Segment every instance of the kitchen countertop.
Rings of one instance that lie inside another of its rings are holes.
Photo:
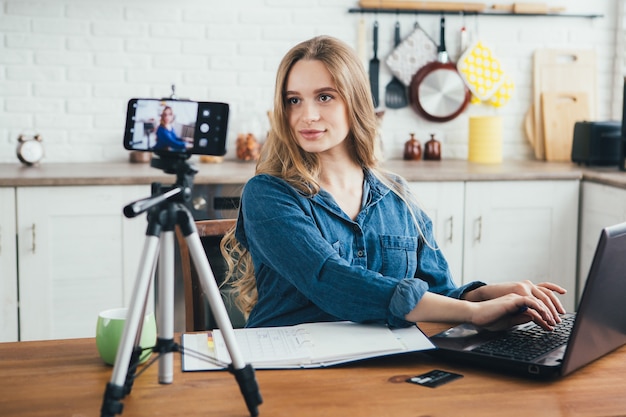
[[[585,167],[570,163],[560,163],[536,161],[505,161],[500,164],[484,164],[472,163],[464,160],[418,161],[390,160],[382,164],[383,168],[398,174],[410,181],[483,181],[506,180],[585,180],[618,187],[626,189],[626,172],[619,171],[616,167]],[[17,163],[8,163],[0,164],[0,185],[5,187],[87,185],[125,185],[148,184],[154,182],[171,183],[175,182],[175,177],[145,163],[116,162],[112,163],[43,163],[39,166],[27,167]],[[194,178],[195,184],[243,184],[254,174],[255,166],[254,162],[243,162],[231,160],[216,164],[198,163],[193,164],[198,171]]]

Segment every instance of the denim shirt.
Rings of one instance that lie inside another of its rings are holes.
[[[465,292],[484,284],[475,281],[460,288],[455,285],[446,260],[434,241],[431,221],[421,209],[414,207],[414,213],[422,231],[421,236],[410,213],[410,207],[370,172],[366,170],[361,211],[354,221],[346,215],[328,192],[322,190],[314,196],[306,196],[281,179],[265,174],[255,175],[244,187],[236,232],[237,240],[249,250],[255,270],[258,299],[248,318],[246,327],[281,326],[309,322],[349,320],[356,322],[376,322],[398,327],[411,325],[404,318],[417,304],[427,290],[459,299]]]

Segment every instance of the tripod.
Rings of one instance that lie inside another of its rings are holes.
[[[262,402],[253,367],[249,364],[245,364],[236,341],[234,332],[209,263],[205,254],[192,217],[184,202],[190,201],[194,175],[198,172],[187,163],[188,154],[167,154],[153,159],[150,166],[163,169],[167,173],[177,174],[177,182],[172,186],[164,187],[159,183],[152,183],[152,196],[129,204],[124,209],[124,216],[131,218],[147,211],[148,224],[142,256],[123,332],[110,381],[106,386],[100,417],[112,417],[123,412],[122,398],[130,393],[141,353],[140,340],[143,319],[149,295],[150,284],[158,265],[157,310],[158,335],[156,345],[151,349],[158,354],[159,366],[158,375],[159,383],[168,384],[173,383],[173,353],[182,350],[174,340],[174,236],[176,224],[180,227],[199,275],[200,281],[218,325],[222,331],[232,362],[227,368],[235,377],[251,416],[258,416],[258,407]]]

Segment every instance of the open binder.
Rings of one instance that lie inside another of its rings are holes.
[[[417,326],[397,329],[391,329],[383,325],[361,324],[345,321],[339,322],[305,323],[293,326],[235,329],[235,334],[245,361],[252,364],[256,369],[282,369],[315,368],[330,366],[376,357],[433,349],[435,347]],[[210,332],[194,333],[183,333],[182,338],[183,353],[182,362],[183,371],[223,370],[231,360],[220,330],[216,329]]]

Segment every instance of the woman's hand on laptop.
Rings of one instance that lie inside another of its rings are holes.
[[[533,321],[545,330],[553,330],[558,321],[548,307],[541,301],[533,296],[523,296],[518,294],[510,293],[503,296],[484,301],[476,302],[469,302],[473,311],[471,317],[471,323],[479,327],[494,331],[504,330],[513,326]]]
[[[552,330],[554,325],[561,322],[560,314],[564,314],[565,310],[556,294],[563,294],[567,291],[558,285],[549,282],[537,284],[527,281],[517,282],[492,284],[483,286],[467,293],[464,298],[469,301],[475,301],[484,302],[489,300],[496,303],[486,303],[495,305],[488,305],[481,303],[479,310],[485,310],[476,316],[479,322],[472,321],[476,325],[494,330],[503,329],[515,325],[524,323],[532,320],[546,330]],[[504,309],[498,316],[497,306]],[[491,313],[496,315],[490,317]]]
[[[560,315],[567,313],[557,295],[558,294],[565,294],[567,290],[556,284],[547,282],[535,284],[528,280],[519,282],[514,282],[490,284],[482,286],[465,294],[464,299],[471,301],[484,301],[494,299],[509,294],[517,294],[523,296],[536,298],[548,308],[557,324],[561,322]]]
[[[466,293],[462,300],[456,299],[430,292],[426,292],[417,304],[404,318],[410,322],[430,321],[463,322],[491,330],[502,330],[520,324],[532,321],[547,330],[553,330],[554,326],[561,321],[559,314],[566,313],[555,293],[565,293],[564,289],[557,285],[549,283],[535,285],[528,281],[519,283],[504,283],[485,285]]]

